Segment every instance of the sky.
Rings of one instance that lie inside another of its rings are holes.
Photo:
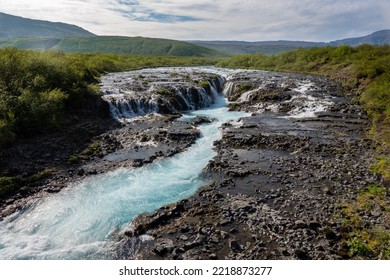
[[[363,36],[379,30],[390,28],[390,0],[33,0],[0,0],[0,12],[29,18],[74,24],[98,35],[138,36],[184,40],[233,40],[256,41],[281,40],[328,41],[346,38]]]

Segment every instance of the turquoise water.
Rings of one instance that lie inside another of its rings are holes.
[[[106,259],[114,258],[113,250],[115,243],[112,237],[132,220],[138,214],[154,211],[162,206],[190,196],[206,182],[201,175],[203,169],[215,154],[213,150],[213,142],[221,138],[221,133],[219,129],[222,123],[232,120],[236,120],[246,114],[241,112],[228,112],[226,106],[226,100],[220,96],[214,105],[208,109],[195,111],[185,115],[183,119],[187,119],[197,116],[208,116],[217,120],[213,123],[201,126],[201,138],[187,150],[171,158],[160,160],[140,168],[126,169],[120,169],[100,175],[93,176],[40,201],[33,207],[8,217],[0,223],[0,259]]]

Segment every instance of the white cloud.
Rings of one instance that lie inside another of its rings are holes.
[[[230,0],[86,0],[37,0],[33,2],[26,0],[0,0],[0,11],[31,18],[65,22],[78,25],[90,31],[100,35],[118,35],[156,37],[179,39],[230,40],[274,40],[281,39],[326,41],[351,36],[361,36],[380,29],[390,28],[390,0],[294,0],[248,0],[244,1]]]

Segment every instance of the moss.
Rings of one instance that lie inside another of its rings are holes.
[[[80,158],[76,155],[70,155],[67,162],[69,163],[67,164],[78,164],[80,162]]]
[[[390,157],[382,155],[376,158],[376,163],[371,165],[371,171],[376,174],[381,174],[384,178],[386,180],[390,180]]]
[[[235,94],[238,93],[242,93],[252,90],[254,87],[254,85],[250,83],[244,83],[236,85],[234,92]]]
[[[199,87],[207,89],[208,88],[210,88],[210,85],[208,81],[206,80],[200,80],[202,81],[198,81],[197,83]]]
[[[174,89],[170,88],[160,88],[155,91],[156,94],[168,97],[173,97],[177,95],[176,91]]]
[[[387,224],[390,220],[390,206],[388,202],[387,191],[385,187],[378,185],[372,185],[359,192],[354,200],[349,203],[344,204],[342,208],[342,220],[345,229],[348,229],[344,234],[343,242],[348,246],[350,258],[371,258],[390,259],[390,230],[384,225],[376,225],[371,223],[365,216],[371,215],[372,211],[380,211]]]
[[[184,80],[184,81],[188,82],[192,82],[193,81],[190,75],[188,74],[186,74],[183,76]]]
[[[294,72],[326,75],[341,83],[344,88],[348,91],[346,94],[358,102],[371,118],[372,122],[371,134],[369,136],[380,148],[378,151],[379,157],[377,163],[374,167],[376,173],[382,175],[385,180],[390,181],[390,46],[386,45],[382,46],[362,45],[357,47],[344,46],[301,49],[272,56],[266,56],[261,54],[249,55],[240,55],[225,59],[218,63],[217,66],[224,67],[268,70],[277,71]],[[243,84],[236,87],[238,93],[251,89],[250,85]],[[228,100],[235,100],[234,95]]]
[[[55,171],[55,169],[49,168],[48,169],[42,170],[42,171],[31,176],[30,176],[28,181],[33,183],[43,179],[52,175]]]
[[[99,151],[100,151],[101,147],[100,148],[100,143],[98,142],[94,142],[81,152],[81,155],[85,155],[89,156],[94,154]]]
[[[10,193],[11,193],[20,187],[21,180],[19,178],[13,177],[0,177],[0,197],[2,197]]]

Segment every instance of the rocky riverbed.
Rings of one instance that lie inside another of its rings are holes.
[[[232,102],[231,107],[252,112],[251,116],[241,119],[239,123],[227,124],[223,127],[223,139],[214,144],[218,154],[205,170],[205,174],[210,180],[209,185],[205,186],[193,197],[161,209],[155,213],[138,217],[128,230],[119,251],[126,258],[126,246],[138,244],[137,258],[144,259],[338,259],[349,258],[347,246],[340,242],[346,230],[341,220],[342,202],[350,201],[356,192],[376,182],[377,178],[368,171],[373,151],[372,143],[364,137],[368,122],[361,110],[350,102],[338,85],[324,78],[309,76],[247,71],[230,76],[224,91]],[[370,218],[369,223],[384,224],[384,215]],[[145,234],[152,237],[139,244],[133,240]]]
[[[2,173],[12,175],[19,163],[23,161],[24,177],[28,178],[43,168],[55,168],[49,176],[35,182],[26,179],[27,184],[17,192],[3,199],[0,207],[2,218],[81,179],[93,174],[102,173],[122,167],[135,168],[164,157],[169,157],[186,149],[200,136],[197,126],[212,119],[199,118],[191,122],[177,121],[181,110],[205,107],[213,102],[216,90],[223,91],[230,101],[230,109],[247,111],[250,115],[237,122],[225,124],[222,128],[223,138],[215,143],[216,156],[204,170],[204,175],[210,182],[190,198],[164,207],[153,213],[140,215],[118,236],[117,257],[147,259],[333,259],[348,258],[347,249],[340,241],[346,231],[340,217],[343,202],[352,200],[357,191],[377,182],[377,178],[368,171],[374,152],[373,144],[364,137],[368,124],[366,117],[358,106],[352,104],[342,89],[335,83],[323,77],[305,75],[256,71],[213,69],[171,69],[160,72],[146,70],[108,75],[102,88],[113,115],[121,124],[106,119],[98,122],[100,128],[68,148],[52,149],[54,157],[43,154],[44,147],[53,145],[48,138],[47,145],[36,150],[34,143],[23,143],[12,148],[19,153],[7,152],[3,154]],[[385,224],[384,214],[369,216],[368,223]],[[68,135],[66,142],[72,143]]]

